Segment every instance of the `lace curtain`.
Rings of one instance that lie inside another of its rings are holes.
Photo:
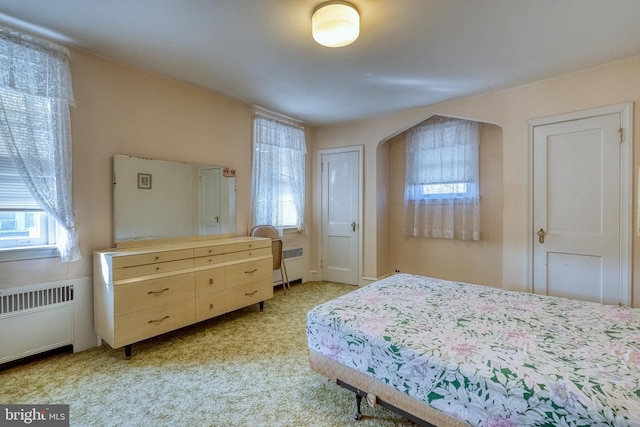
[[[303,228],[305,197],[305,166],[306,144],[304,131],[302,127],[292,125],[257,114],[254,118],[254,144],[252,174],[252,190],[251,206],[253,225],[259,225],[266,224],[281,228],[285,226],[293,226],[299,230]]]
[[[71,167],[71,134],[69,106],[74,104],[68,60],[70,55],[67,48],[0,26],[0,116],[0,136],[26,185],[41,208],[54,219],[57,225],[57,246],[61,260],[65,262],[80,260],[81,256],[79,251],[72,208]]]
[[[470,121],[437,117],[430,119],[407,131],[406,143],[405,220],[406,234],[410,236],[449,239],[480,240],[479,220],[479,158],[478,154],[479,138],[479,123]]]

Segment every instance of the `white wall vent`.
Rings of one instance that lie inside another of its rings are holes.
[[[302,282],[306,280],[306,276],[304,273],[304,268],[303,247],[286,247],[283,251],[283,256],[289,281],[292,282]],[[281,284],[280,271],[274,271],[273,279],[275,284]]]
[[[285,248],[283,251],[283,258],[286,260],[292,258],[302,257],[303,255],[303,248],[301,247],[297,247],[293,248]]]
[[[65,284],[59,285],[57,284],[51,287],[42,287],[38,286],[36,289],[28,290],[22,290],[21,288],[8,290],[0,290],[0,315],[8,314],[38,308],[73,302],[73,297],[74,287],[70,284]]]
[[[71,344],[76,352],[96,345],[96,337],[93,331],[93,324],[91,300],[91,278],[80,278],[58,282],[30,285],[7,289],[0,289],[0,351],[0,364]]]

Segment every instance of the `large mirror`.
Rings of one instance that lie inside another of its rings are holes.
[[[114,239],[116,243],[128,241],[232,233],[236,233],[235,216],[235,171],[223,167],[135,157],[124,155],[115,155],[113,161],[113,172]]]

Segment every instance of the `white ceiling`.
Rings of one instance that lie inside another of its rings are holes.
[[[323,0],[0,0],[0,21],[98,54],[315,124],[329,123],[375,116],[396,110],[426,105],[449,99],[511,87],[640,54],[640,0],[352,0],[361,13],[361,37],[351,46],[334,49],[318,46],[310,35],[310,17],[313,10]]]

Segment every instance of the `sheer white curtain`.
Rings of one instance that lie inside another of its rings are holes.
[[[408,131],[406,138],[405,223],[406,235],[413,236],[447,239],[480,240],[479,187],[479,123],[464,120],[436,117],[428,120]]]
[[[299,230],[303,228],[305,198],[305,166],[306,144],[304,131],[302,127],[296,126],[261,115],[255,115],[254,120],[251,208],[253,225],[270,224],[280,229],[284,227],[294,227]]]
[[[67,48],[0,26],[0,136],[25,183],[40,207],[55,220],[58,229],[56,244],[62,261],[67,262],[80,259],[72,205],[71,176],[71,135],[69,106],[74,104],[68,60],[70,55]]]

